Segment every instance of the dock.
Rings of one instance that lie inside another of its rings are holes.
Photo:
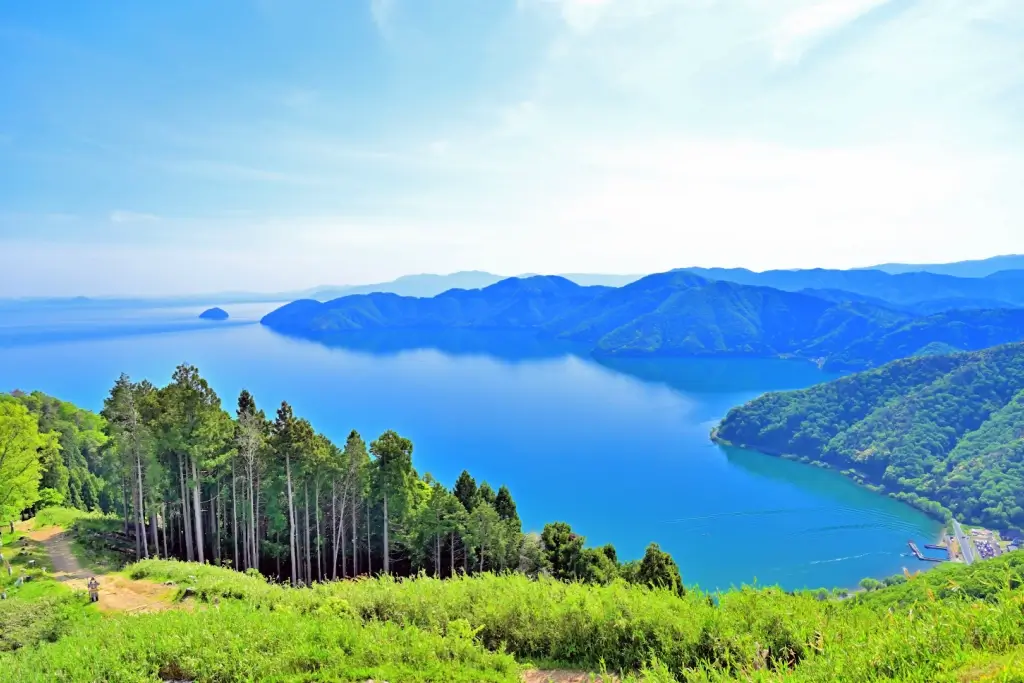
[[[943,544],[926,544],[923,546],[927,549],[942,550],[948,550],[947,546]]]
[[[940,558],[934,558],[923,555],[914,541],[910,540],[908,544],[914,556],[920,561],[941,562],[944,561]]]

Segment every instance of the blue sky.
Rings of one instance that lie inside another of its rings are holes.
[[[1017,0],[239,0],[130,3],[78,0],[55,11],[45,3],[4,3],[0,26],[0,295],[153,294],[231,289],[276,290],[382,280],[406,273],[482,269],[497,272],[652,272],[681,266],[846,267],[889,261],[946,261],[1024,251],[1024,2]]]

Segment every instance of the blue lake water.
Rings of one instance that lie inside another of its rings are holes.
[[[614,543],[623,559],[639,557],[652,540],[677,558],[686,584],[716,589],[755,581],[792,588],[855,585],[862,578],[930,567],[908,556],[907,540],[930,544],[939,534],[940,525],[908,506],[858,487],[835,473],[743,450],[720,448],[709,441],[709,431],[729,409],[767,391],[805,387],[832,378],[804,362],[748,359],[594,360],[575,348],[542,342],[528,335],[450,333],[422,336],[387,334],[354,336],[331,347],[278,335],[252,322],[271,307],[264,305],[225,305],[233,320],[225,324],[196,321],[199,308],[92,312],[69,317],[58,314],[6,315],[0,323],[0,390],[40,390],[96,410],[120,371],[163,385],[181,361],[197,365],[230,409],[243,387],[270,413],[283,398],[339,444],[353,427],[369,439],[390,428],[413,440],[415,467],[450,485],[465,467],[479,480],[510,486],[527,530],[539,530],[546,521],[567,521],[592,544]]]

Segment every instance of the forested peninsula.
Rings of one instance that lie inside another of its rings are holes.
[[[855,479],[908,502],[942,519],[954,515],[961,521],[999,529],[1024,528],[1024,344],[1015,343],[976,352],[909,358],[803,390],[766,394],[730,411],[715,431],[715,438],[722,442],[832,467]]]
[[[413,576],[422,571],[441,578],[490,571],[514,571],[533,576],[543,573],[558,579],[605,583],[620,577],[630,582],[684,589],[674,560],[652,542],[642,560],[620,562],[614,547],[586,548],[584,539],[563,522],[550,523],[537,533],[524,533],[513,496],[505,485],[496,490],[463,471],[451,489],[413,467],[413,442],[390,430],[368,443],[354,430],[343,444],[335,444],[283,402],[269,418],[248,391],[240,392],[233,416],[222,408],[220,398],[194,366],[180,365],[164,388],[120,376],[98,415],[37,392],[0,394],[0,522],[53,505],[120,515],[124,534],[134,542],[134,559],[160,556],[255,571],[296,585],[363,575]]]
[[[575,342],[597,356],[739,356],[804,358],[836,372],[876,367],[901,357],[978,349],[1024,339],[1024,309],[1016,308],[1019,297],[1013,296],[1015,278],[990,278],[969,285],[958,282],[966,279],[941,276],[944,287],[932,290],[933,296],[990,293],[989,308],[978,309],[979,301],[955,298],[917,300],[927,294],[918,274],[896,276],[868,271],[845,277],[862,288],[902,302],[913,298],[928,314],[886,299],[835,289],[793,291],[705,278],[686,270],[651,275],[621,287],[581,286],[558,276],[513,277],[477,290],[452,289],[432,298],[403,297],[393,294],[352,295],[325,302],[299,299],[264,316],[262,324],[281,333],[329,343],[381,331],[470,330],[529,331],[539,337]],[[806,283],[830,284],[835,278],[803,276]]]

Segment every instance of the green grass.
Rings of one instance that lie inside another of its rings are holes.
[[[488,652],[474,641],[467,626],[444,637],[414,629],[386,623],[364,625],[351,618],[312,618],[293,611],[281,610],[256,614],[244,605],[230,605],[194,612],[166,612],[132,617],[121,615],[82,627],[59,642],[0,659],[0,679],[15,681],[150,681],[171,679],[205,681],[394,681],[517,682],[520,669],[509,655]]]
[[[518,681],[519,663],[541,663],[579,670],[625,672],[625,681],[921,681],[1024,680],[1024,592],[1020,583],[1024,554],[1008,556],[969,567],[950,565],[895,586],[841,601],[821,600],[812,594],[789,595],[779,589],[741,589],[717,595],[717,603],[695,590],[685,596],[628,585],[592,586],[487,574],[449,581],[368,579],[296,589],[223,568],[153,559],[126,568],[127,577],[177,584],[179,601],[189,596],[189,609],[141,616],[58,618],[68,601],[37,608],[59,614],[41,635],[20,636],[41,643],[0,657],[0,681],[154,681],[169,677],[199,681]]]
[[[103,518],[102,514],[94,512],[88,512],[72,508],[54,507],[48,507],[39,511],[33,519],[33,529],[43,529],[48,527],[57,526],[62,528],[69,529],[79,520],[84,519],[94,519]]]

